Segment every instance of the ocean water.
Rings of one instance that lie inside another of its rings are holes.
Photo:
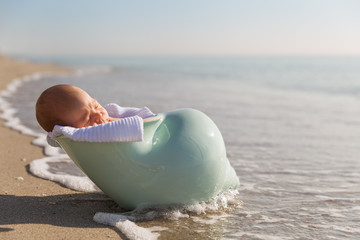
[[[114,102],[122,106],[149,107],[154,113],[187,107],[199,109],[212,118],[222,132],[226,145],[228,157],[240,180],[238,192],[219,197],[210,202],[178,208],[148,209],[117,215],[98,213],[93,217],[95,221],[115,226],[124,232],[129,231],[127,236],[137,238],[141,235],[151,238],[168,239],[178,234],[188,239],[223,239],[359,239],[360,232],[360,57],[147,57],[49,58],[32,57],[38,61],[50,61],[80,69],[79,74],[69,76],[39,76],[14,84],[2,96],[5,113],[14,122],[10,127],[28,129],[23,131],[38,136],[37,144],[45,146],[44,133],[38,126],[34,116],[34,102],[44,89],[55,84],[66,83],[78,85],[103,104]],[[36,175],[59,182],[73,189],[94,192],[98,191],[63,153],[55,149],[47,148],[49,158],[34,162]]]

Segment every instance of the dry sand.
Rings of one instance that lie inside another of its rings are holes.
[[[121,239],[122,235],[117,229],[95,223],[92,219],[96,212],[116,212],[116,206],[114,202],[105,196],[101,195],[80,193],[63,187],[56,183],[35,177],[28,172],[28,165],[32,160],[44,157],[41,148],[31,145],[32,137],[25,136],[15,131],[4,127],[4,121],[0,119],[0,239]],[[6,57],[0,56],[0,90],[4,89],[6,85],[16,78],[39,72],[70,72],[72,71],[58,66],[16,61]],[[22,176],[23,180],[17,178]]]

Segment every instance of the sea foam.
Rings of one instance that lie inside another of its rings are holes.
[[[155,219],[178,220],[181,218],[192,218],[194,222],[199,222],[211,225],[222,219],[226,218],[227,214],[222,214],[221,216],[213,215],[211,214],[220,210],[233,209],[242,205],[242,202],[238,200],[238,190],[230,190],[215,197],[206,202],[198,202],[193,204],[183,205],[171,205],[149,206],[145,206],[139,207],[131,211],[120,214],[107,213],[99,212],[94,215],[94,221],[107,225],[114,226],[120,230],[126,237],[132,240],[143,239],[156,239],[159,235],[157,232],[168,229],[166,228],[144,228],[135,224],[135,222],[139,222],[150,221]],[[210,220],[199,220],[199,215],[203,217],[206,213],[209,219]]]
[[[34,160],[30,163],[30,167],[29,169],[31,173],[39,177],[49,180],[57,182],[71,189],[79,191],[95,193],[102,193],[96,186],[88,177],[84,176],[75,176],[67,174],[59,174],[49,171],[49,163],[67,163],[72,162],[67,155],[61,153],[61,155]]]

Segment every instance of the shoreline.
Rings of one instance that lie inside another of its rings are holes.
[[[111,238],[120,239],[122,234],[115,228],[102,225],[93,221],[94,214],[99,211],[108,212],[116,212],[116,205],[106,196],[78,192],[65,188],[54,182],[38,178],[28,172],[29,164],[32,160],[45,157],[43,149],[32,144],[33,138],[5,126],[5,120],[0,119],[0,180],[1,184],[0,193],[0,238],[9,239],[92,239]],[[19,61],[0,55],[0,91],[4,90],[13,80],[38,73],[73,73],[73,70],[51,64],[41,64]]]

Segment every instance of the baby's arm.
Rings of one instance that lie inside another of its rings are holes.
[[[145,122],[149,122],[156,121],[160,119],[160,117],[156,116],[152,117],[146,118],[142,121]]]
[[[156,116],[152,117],[150,117],[143,119],[143,122],[149,122],[156,121],[160,119],[160,117]],[[124,118],[109,118],[108,121],[109,122],[115,121],[123,119]]]

